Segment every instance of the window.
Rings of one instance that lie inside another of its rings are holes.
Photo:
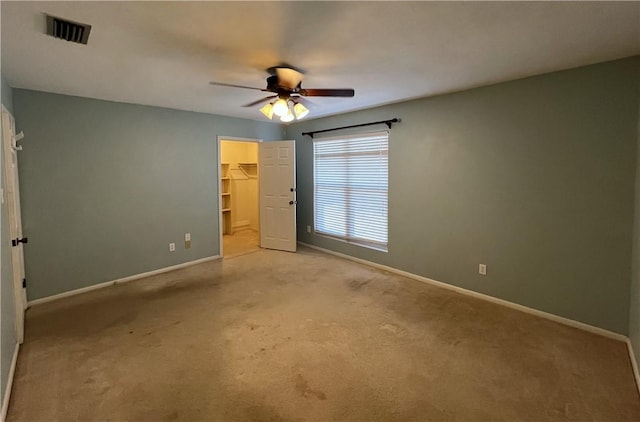
[[[324,235],[380,250],[387,251],[388,237],[388,132],[378,132],[359,135],[314,139],[314,214],[315,232]]]

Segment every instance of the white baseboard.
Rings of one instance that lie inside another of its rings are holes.
[[[12,360],[8,375],[6,387],[3,398],[2,407],[2,411],[0,420],[3,422],[6,420],[13,382],[16,367],[20,344],[16,343]]]
[[[391,267],[369,261],[302,242],[297,242],[301,245],[330,254],[380,269],[422,282],[454,291],[469,296],[484,300],[547,319],[566,325],[623,342],[627,342],[628,338],[624,335],[577,321],[511,302],[442,282],[431,279],[411,273]]]
[[[635,353],[631,342],[630,339],[627,338],[626,342],[627,344],[630,360],[632,367],[635,379],[637,389],[640,395],[640,373],[638,367],[638,363],[636,359]]]
[[[159,269],[118,279],[97,284],[42,298],[33,300],[27,303],[27,307],[34,306],[72,296],[103,288],[117,284],[121,284],[147,277],[187,267],[206,262],[221,259],[220,254],[215,256],[209,257],[183,263],[172,266]]]

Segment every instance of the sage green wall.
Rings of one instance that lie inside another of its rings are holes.
[[[7,206],[5,202],[0,205],[0,297],[0,387],[0,401],[4,399],[5,391],[7,385],[9,372],[16,344],[15,317],[15,311],[11,253]],[[11,113],[13,109],[11,88],[2,76],[0,89],[2,103]],[[3,149],[0,144],[0,180],[4,189],[5,183],[3,164]]]
[[[14,89],[15,119],[25,134],[19,167],[24,231],[30,239],[25,251],[28,299],[32,300],[120,278],[219,254],[218,179],[216,138],[220,135],[270,140],[283,138],[283,128],[277,124],[191,112],[81,98],[19,89]],[[188,231],[192,237],[192,249],[184,250],[184,235]],[[168,252],[169,242],[176,242],[176,252]]]
[[[633,227],[640,56],[440,96],[292,124],[287,129],[286,138],[296,140],[297,160],[298,237],[301,241],[399,269],[624,334],[628,333],[632,231]],[[403,120],[391,130],[389,160],[389,253],[382,253],[307,233],[305,227],[313,223],[313,169],[312,142],[300,132],[395,118]],[[478,276],[478,263],[488,264],[488,276]]]
[[[629,336],[635,353],[636,359],[640,360],[640,114],[638,115],[637,150],[636,181],[636,202],[634,224],[634,234],[633,255],[632,278],[630,304],[629,329]]]

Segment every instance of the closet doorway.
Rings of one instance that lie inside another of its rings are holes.
[[[219,137],[220,174],[220,197],[221,211],[220,215],[222,239],[221,246],[221,254],[226,257],[244,254],[260,250],[260,226],[259,213],[258,144],[259,140],[228,137]]]

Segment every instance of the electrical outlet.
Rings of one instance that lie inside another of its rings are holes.
[[[478,271],[480,275],[487,275],[487,265],[485,264],[479,264],[479,269]]]
[[[174,252],[175,250],[175,243],[169,243],[169,250],[170,252]]]
[[[311,233],[311,226],[309,225],[307,225],[306,228],[307,233]]]
[[[191,245],[191,240],[185,240],[185,249],[190,249]]]

